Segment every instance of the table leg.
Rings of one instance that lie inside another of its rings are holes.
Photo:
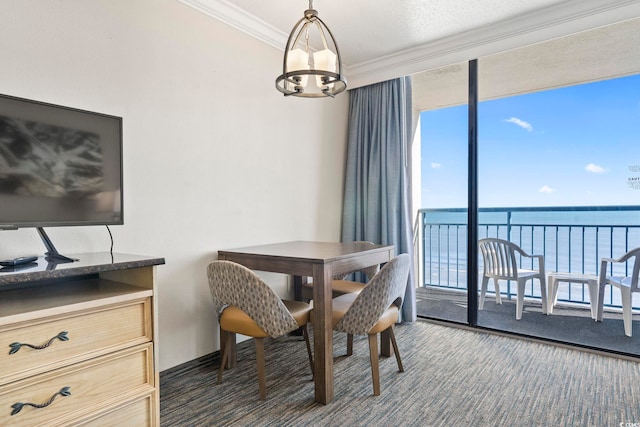
[[[558,283],[557,278],[553,276],[549,276],[548,280],[547,305],[547,312],[550,316],[553,313],[553,309],[556,303],[557,297],[558,287]]]
[[[381,341],[380,346],[380,355],[386,357],[390,357],[392,353],[391,350],[391,337],[390,332],[389,330],[385,330],[380,333],[380,337]]]
[[[304,276],[293,275],[292,278],[293,282],[294,294],[294,300],[299,301],[303,301],[303,297],[302,292],[303,287],[308,281],[308,277]],[[289,335],[294,336],[303,336],[303,332],[302,329],[298,329],[289,333]]]
[[[313,293],[314,307],[313,312],[314,346],[315,353],[314,366],[315,400],[320,403],[326,404],[332,401],[334,396],[333,381],[333,352],[332,307],[331,274],[331,266],[325,264],[321,265],[313,264]]]
[[[237,354],[236,335],[223,330],[220,327],[220,354],[222,355],[224,351],[224,348],[227,344],[227,340],[228,334],[232,334],[232,339],[229,346],[226,369],[231,369],[237,365]]]
[[[589,289],[591,316],[594,321],[597,317],[598,292],[598,280],[588,280],[587,283]]]
[[[294,299],[297,301],[301,301],[303,300],[302,295],[302,290],[303,286],[307,283],[307,277],[299,276],[294,274],[293,279],[294,295]]]

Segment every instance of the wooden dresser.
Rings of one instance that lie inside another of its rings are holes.
[[[35,265],[13,270],[4,268],[0,270],[0,426],[159,426],[159,391],[155,270],[157,265],[164,264],[165,259],[122,254],[93,253],[72,255],[78,262],[53,265],[41,257]]]

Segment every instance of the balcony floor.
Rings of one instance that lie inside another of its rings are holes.
[[[605,310],[603,322],[595,322],[591,318],[589,305],[575,307],[559,303],[554,308],[552,315],[543,315],[540,301],[525,299],[522,320],[515,320],[516,307],[515,296],[510,300],[503,296],[501,305],[496,304],[494,294],[487,294],[483,310],[478,311],[478,325],[483,327],[599,349],[608,350],[640,357],[640,314],[634,314],[632,330],[634,337],[625,337],[621,312]],[[417,288],[416,295],[418,316],[451,321],[467,324],[467,295],[465,291],[450,290],[436,287]]]

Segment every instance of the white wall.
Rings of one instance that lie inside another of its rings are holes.
[[[218,349],[217,325],[206,279],[205,267],[219,249],[290,240],[339,240],[345,154],[348,93],[331,100],[284,98],[273,86],[281,67],[282,53],[174,0],[0,0],[0,93],[121,116],[124,121],[124,226],[111,227],[115,242],[114,251],[166,257],[166,265],[158,267],[160,363],[161,371]],[[64,254],[109,250],[109,235],[104,227],[70,227],[46,229],[59,251]],[[45,252],[34,228],[0,232],[0,258]],[[262,274],[283,297],[289,288],[285,276]]]

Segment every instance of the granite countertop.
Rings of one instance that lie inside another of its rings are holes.
[[[0,288],[4,285],[9,285],[34,281],[95,274],[103,272],[142,267],[165,264],[165,258],[117,253],[101,252],[101,253],[70,254],[70,257],[78,260],[70,263],[62,263],[50,262],[43,256],[38,258],[37,262],[15,267],[0,267]]]

